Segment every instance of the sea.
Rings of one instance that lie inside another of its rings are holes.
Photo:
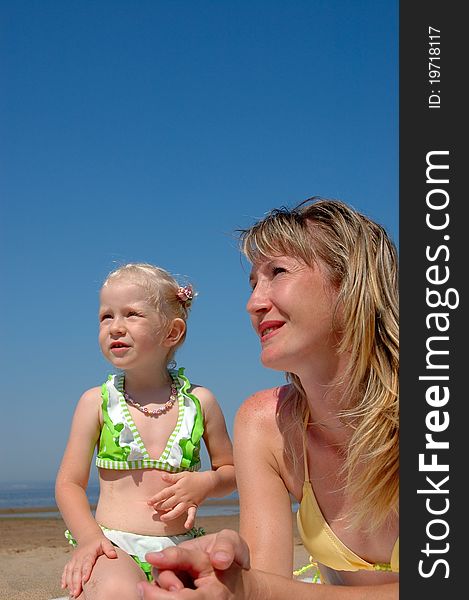
[[[34,482],[0,482],[0,518],[59,518],[60,514],[57,509],[54,494],[54,481]],[[239,514],[238,493],[234,492],[222,499],[208,499],[198,510],[198,516],[223,516]],[[87,489],[87,495],[91,505],[96,505],[100,488],[98,482],[90,482]]]

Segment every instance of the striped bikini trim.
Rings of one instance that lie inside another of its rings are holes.
[[[176,426],[169,438],[165,449],[160,458],[165,462],[168,458],[172,449],[173,445],[175,439],[179,433],[184,417],[185,407],[184,396],[182,392],[182,386],[180,384],[179,372],[171,371],[178,376],[178,417],[177,421]]]
[[[185,471],[198,471],[201,467],[201,461],[188,468],[174,467],[167,463],[156,460],[149,459],[145,459],[130,461],[120,461],[100,458],[96,458],[96,466],[100,468],[118,470],[127,470],[152,468],[175,473]]]

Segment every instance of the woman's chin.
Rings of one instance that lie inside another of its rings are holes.
[[[282,360],[281,357],[277,357],[272,355],[267,352],[262,352],[260,358],[262,365],[267,368],[278,371],[287,371],[285,360]]]

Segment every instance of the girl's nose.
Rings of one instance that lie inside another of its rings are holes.
[[[111,334],[121,334],[125,332],[125,326],[124,319],[120,317],[113,317],[110,329]]]

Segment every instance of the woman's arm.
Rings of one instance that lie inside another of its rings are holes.
[[[233,600],[283,600],[288,597],[297,600],[399,600],[399,588],[397,583],[368,586],[342,586],[306,583],[298,581],[288,580],[283,577],[264,572],[253,570],[249,570],[242,574],[244,589],[248,591],[245,596],[232,596]]]
[[[236,416],[234,434],[235,464],[240,500],[240,532],[250,548],[252,567],[291,578],[293,570],[293,531],[291,498],[281,475],[278,457],[283,453],[283,441],[276,423],[276,415],[277,399],[273,390],[264,390],[248,398],[239,409]]]
[[[229,530],[224,530],[218,533],[188,541],[159,553],[149,553],[146,558],[152,564],[159,569],[156,577],[159,587],[145,583],[138,584],[143,598],[147,600],[281,600],[293,598],[297,600],[397,600],[399,596],[399,588],[397,583],[371,586],[338,586],[297,582],[288,578],[250,568],[248,546],[236,532]],[[184,588],[182,581],[188,576],[195,589]]]

